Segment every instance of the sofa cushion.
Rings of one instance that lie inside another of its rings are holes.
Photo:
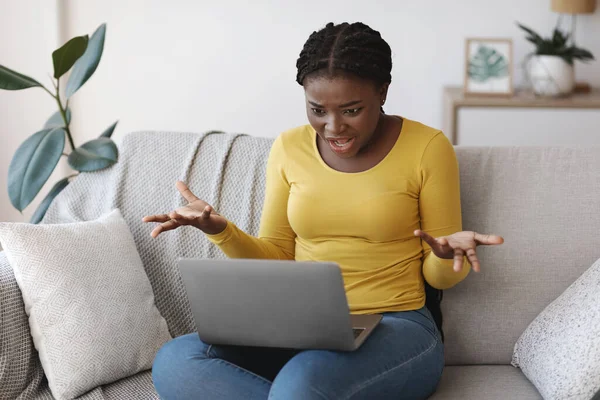
[[[100,385],[113,382],[151,368],[156,351],[170,338],[167,325],[154,304],[154,295],[128,227],[117,209],[92,221],[48,225],[35,225],[23,223],[0,223],[0,241],[13,268],[16,280],[22,293],[26,312],[29,318],[29,327],[53,396],[59,400],[76,397]]]
[[[458,399],[471,400],[504,400],[508,399],[529,400],[542,400],[541,396],[536,389],[518,369],[508,365],[483,365],[479,366],[445,366],[440,383],[435,394],[431,396],[428,400],[454,400]]]
[[[561,399],[565,398],[587,400],[600,390],[600,258],[578,279],[536,317],[523,333],[515,345],[512,364],[522,370],[525,375],[538,389],[544,398]]]
[[[506,241],[502,246],[478,247],[478,253],[482,267],[482,273],[470,273],[466,279],[455,287],[445,291],[442,306],[446,339],[446,362],[450,365],[495,364],[510,364],[515,343],[530,322],[584,272],[598,257],[598,229],[600,222],[600,148],[560,148],[510,147],[484,148],[456,147],[461,177],[461,199],[464,229],[502,235]]]

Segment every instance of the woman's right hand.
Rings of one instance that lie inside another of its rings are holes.
[[[195,196],[190,190],[184,182],[177,181],[176,186],[180,193],[188,202],[188,204],[173,211],[167,214],[162,214],[147,216],[143,217],[142,222],[156,222],[160,223],[151,233],[152,238],[156,238],[160,233],[178,228],[183,225],[191,225],[201,230],[207,234],[217,234],[223,231],[227,225],[227,220],[215,212],[209,204]]]

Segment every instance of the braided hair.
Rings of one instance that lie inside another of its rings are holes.
[[[381,37],[379,32],[360,22],[350,23],[343,23],[336,25],[330,22],[322,30],[313,32],[305,43],[297,61],[297,75],[296,80],[301,86],[308,74],[333,77],[341,70],[371,80],[380,85],[391,82],[391,70],[392,66],[390,45]]]
[[[330,22],[322,29],[311,34],[305,44],[296,63],[297,69],[296,81],[303,86],[307,77],[334,77],[342,72],[346,72],[372,81],[379,86],[391,82],[391,72],[392,66],[391,49],[387,42],[382,38],[380,33],[361,22],[334,24]],[[443,292],[430,286],[426,281],[425,283],[426,306],[430,311],[443,339],[441,304]]]

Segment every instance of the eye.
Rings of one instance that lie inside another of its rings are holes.
[[[311,108],[312,111],[315,115],[320,116],[324,115],[325,114],[324,110],[316,108]]]
[[[363,108],[356,108],[354,109],[344,110],[344,113],[347,115],[355,115],[359,113],[362,109]]]

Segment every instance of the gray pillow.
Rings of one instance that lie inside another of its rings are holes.
[[[535,318],[518,339],[513,352],[512,365],[521,369],[525,375],[536,387],[544,399],[553,399],[590,400],[600,389],[600,258],[555,300],[551,303]]]
[[[55,224],[0,223],[0,242],[13,269],[17,283],[21,291],[32,337],[53,395],[57,400],[74,398],[98,386],[116,381],[150,368],[157,351],[170,337],[166,322],[155,306],[152,288],[145,272],[130,231],[119,210],[114,210],[93,221]]]

